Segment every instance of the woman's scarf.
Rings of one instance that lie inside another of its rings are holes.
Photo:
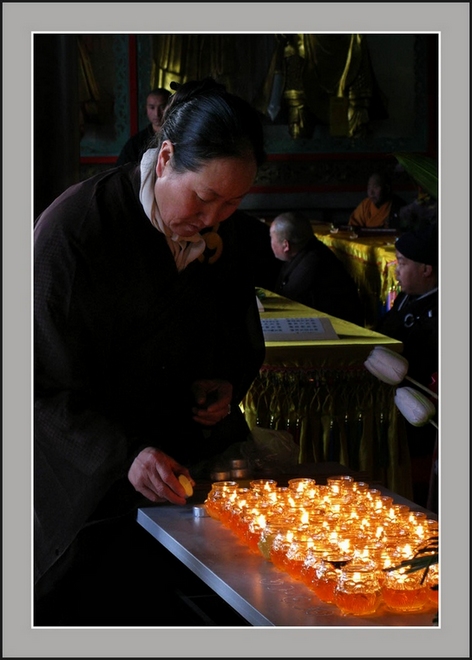
[[[196,259],[202,254],[205,249],[206,245],[205,241],[199,233],[189,237],[180,237],[165,226],[160,216],[154,194],[154,189],[156,178],[156,161],[158,149],[154,148],[146,151],[143,156],[140,164],[141,182],[139,197],[146,214],[155,228],[165,235],[166,239],[174,258],[178,271],[182,271],[188,264]]]

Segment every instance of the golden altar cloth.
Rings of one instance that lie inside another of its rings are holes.
[[[242,407],[250,429],[256,426],[290,432],[299,448],[299,463],[337,461],[354,470],[364,472],[370,480],[376,481],[400,495],[412,499],[410,460],[405,432],[405,421],[394,402],[395,388],[378,381],[364,366],[364,362],[375,345],[383,345],[398,352],[402,352],[402,343],[373,331],[329,316],[338,339],[325,339],[313,341],[266,341],[266,356],[263,366],[242,403]],[[327,315],[263,289],[261,318],[294,317],[307,318]]]
[[[358,286],[361,299],[364,306],[366,328],[375,328],[380,315],[387,310],[387,297],[390,290],[395,287],[397,281],[395,275],[396,260],[394,242],[395,244],[395,236],[351,237],[348,232],[340,230],[336,233],[331,233],[330,226],[314,225],[314,232],[317,238],[330,247],[343,264]]]

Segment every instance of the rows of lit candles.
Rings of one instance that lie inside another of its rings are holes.
[[[407,505],[395,503],[391,497],[348,475],[328,477],[326,485],[318,484],[315,479],[303,477],[289,480],[287,486],[279,486],[274,479],[255,479],[245,488],[235,481],[214,482],[204,504],[207,513],[226,527],[252,552],[260,554],[277,568],[305,584],[323,602],[335,604],[344,614],[365,615],[374,614],[382,603],[389,611],[416,612],[438,606],[438,563],[429,566],[425,579],[423,570],[409,573],[405,567],[397,568],[400,563],[410,559],[431,539],[438,536],[438,522],[421,512],[411,510]]]

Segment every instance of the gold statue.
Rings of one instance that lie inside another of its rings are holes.
[[[185,34],[155,35],[153,39],[153,64],[150,86],[170,88],[170,81],[180,82],[209,76],[226,85],[228,91],[242,96],[273,121],[284,101],[288,112],[288,130],[293,139],[310,137],[315,122],[330,126],[330,134],[356,138],[366,135],[369,122],[369,109],[374,92],[374,77],[365,36],[360,34],[298,34]]]

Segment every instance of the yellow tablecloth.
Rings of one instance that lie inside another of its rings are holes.
[[[310,341],[266,342],[266,358],[258,376],[252,385],[242,405],[246,419],[251,429],[256,426],[289,431],[299,446],[299,463],[338,461],[350,468],[365,472],[371,480],[377,481],[400,495],[412,499],[410,462],[405,433],[405,421],[394,404],[394,388],[382,383],[368,372],[364,365],[365,360],[375,345],[383,345],[400,353],[403,347],[401,342],[334,317],[329,317],[339,339]],[[264,309],[260,318],[293,317],[318,317],[327,315],[264,290],[262,302]]]
[[[329,246],[343,263],[359,287],[359,291],[365,310],[366,327],[371,328],[375,327],[380,314],[386,312],[387,296],[392,286],[396,285],[395,269],[396,261],[394,244],[396,236],[355,237],[351,238],[348,232],[331,233],[328,226],[314,226],[314,232],[317,238]]]

